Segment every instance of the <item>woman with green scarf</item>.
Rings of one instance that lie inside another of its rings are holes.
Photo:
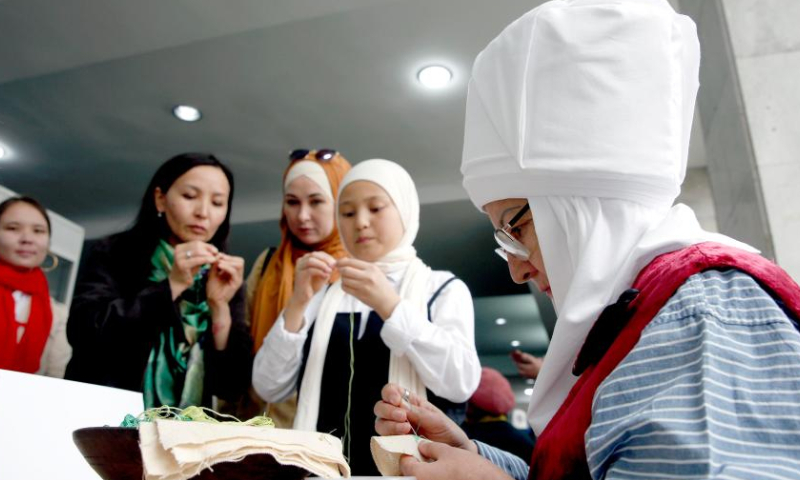
[[[137,219],[129,230],[98,241],[91,248],[75,290],[67,330],[74,354],[65,374],[67,379],[144,392],[144,407],[210,405],[212,394],[232,401],[247,390],[250,380],[252,340],[244,321],[243,292],[242,286],[244,259],[225,254],[230,224],[230,215],[234,184],[231,171],[211,154],[182,154],[170,159],[158,169],[145,193]]]

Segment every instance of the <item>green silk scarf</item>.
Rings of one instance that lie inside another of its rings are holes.
[[[204,361],[203,347],[205,342],[203,337],[209,329],[211,313],[206,300],[204,276],[209,268],[206,264],[195,276],[193,285],[179,297],[177,306],[182,321],[180,325],[161,325],[157,342],[151,351],[145,373],[143,388],[145,408],[154,408],[164,405],[181,408],[201,405],[203,397]],[[149,280],[155,283],[167,280],[174,261],[174,248],[162,239],[157,246],[151,259],[153,269]]]

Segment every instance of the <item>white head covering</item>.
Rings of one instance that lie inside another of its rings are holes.
[[[403,236],[395,249],[376,262],[381,266],[407,262],[416,257],[416,251],[413,244],[419,229],[419,221],[420,207],[418,195],[414,182],[406,170],[396,163],[382,159],[370,159],[355,165],[344,177],[339,188],[339,198],[344,189],[350,184],[357,181],[369,181],[379,186],[389,195],[400,215],[404,230]],[[342,228],[339,224],[339,216],[337,215],[337,227]],[[352,252],[347,251],[352,256]]]
[[[381,159],[370,159],[357,164],[346,174],[341,183],[338,198],[346,186],[357,181],[369,181],[379,186],[388,194],[398,211],[404,228],[404,233],[398,245],[390,252],[376,262],[384,273],[404,271],[399,290],[400,297],[412,307],[417,309],[422,316],[426,316],[427,288],[432,270],[417,257],[413,244],[419,229],[419,198],[413,181],[407,171],[396,163]],[[320,391],[323,368],[332,326],[339,306],[345,294],[338,280],[328,289],[322,301],[318,314],[301,387],[297,413],[294,424],[294,429],[311,430],[316,429],[319,411]],[[426,388],[407,357],[394,355],[390,355],[389,381],[400,385],[426,399]]]
[[[753,250],[733,239],[703,231],[690,208],[674,204],[686,171],[689,135],[698,85],[699,47],[694,22],[676,13],[665,0],[554,0],[534,9],[507,27],[476,59],[469,87],[462,168],[464,186],[474,204],[481,209],[490,202],[511,198],[528,198],[558,317],[545,361],[534,387],[528,416],[536,435],[541,433],[577,380],[570,371],[585,338],[602,309],[630,287],[637,273],[656,256],[693,244],[711,240]]]
[[[305,176],[317,184],[328,198],[333,202],[333,195],[330,182],[322,166],[315,162],[306,160],[295,163],[287,173],[284,182],[284,191],[288,189],[289,185],[296,179],[301,176]]]

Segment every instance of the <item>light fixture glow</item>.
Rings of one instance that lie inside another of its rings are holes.
[[[532,394],[533,390],[533,388],[527,388],[524,390],[524,394],[527,396],[530,396]]]
[[[5,158],[7,151],[4,145],[0,144],[0,159],[1,159]]]
[[[530,385],[533,385],[535,382],[535,380],[531,378],[527,378],[529,379],[526,379],[526,383]]]
[[[432,65],[421,69],[418,73],[417,77],[421,84],[427,88],[436,89],[442,88],[448,85],[452,78],[452,73],[445,67],[438,65]]]
[[[519,340],[514,340],[512,341],[511,342],[511,346],[514,347],[519,347],[521,343]]]
[[[202,118],[202,114],[198,108],[188,105],[176,105],[172,111],[175,117],[183,121],[188,122],[196,122]]]
[[[505,318],[497,318],[495,322],[497,326],[504,325],[508,322],[507,321]]]

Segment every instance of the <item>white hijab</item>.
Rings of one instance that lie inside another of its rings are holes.
[[[675,13],[666,0],[555,0],[539,6],[510,25],[479,54],[474,65],[468,93],[462,172],[466,191],[479,210],[492,201],[525,197],[530,204],[558,318],[550,346],[533,390],[528,415],[535,434],[542,432],[577,380],[570,371],[585,338],[601,311],[631,285],[639,271],[658,255],[707,240],[753,250],[729,237],[702,231],[690,207],[673,204],[685,175],[691,126],[698,83],[699,48],[695,27],[689,18]]]
[[[397,163],[381,159],[371,159],[357,164],[345,175],[340,186],[338,199],[346,186],[357,181],[369,181],[384,189],[398,210],[403,223],[404,233],[398,245],[390,252],[375,263],[386,273],[405,271],[400,284],[399,296],[422,315],[426,315],[427,288],[432,270],[417,257],[413,244],[419,229],[419,199],[414,183],[409,174]],[[328,289],[322,301],[317,317],[301,388],[294,428],[315,431],[319,414],[320,390],[325,358],[331,331],[338,308],[345,295],[339,279]],[[426,389],[407,357],[390,354],[389,381],[400,385],[422,397],[426,398]]]
[[[303,160],[295,163],[287,173],[284,182],[284,190],[285,192],[293,181],[301,176],[305,176],[317,184],[327,198],[332,201],[334,200],[330,181],[322,166],[316,162],[307,160]]]

